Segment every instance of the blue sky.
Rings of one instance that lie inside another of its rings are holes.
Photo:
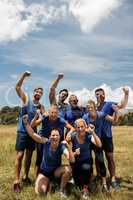
[[[14,89],[15,83],[19,76],[23,71],[28,70],[32,72],[32,76],[24,82],[24,90],[31,94],[35,85],[42,85],[45,92],[43,99],[43,104],[48,104],[48,91],[51,81],[56,77],[59,72],[63,72],[65,75],[58,88],[67,88],[73,92],[77,90],[79,91],[79,97],[82,93],[84,88],[88,91],[93,91],[93,89],[102,85],[106,88],[108,93],[111,90],[110,98],[112,98],[115,91],[124,85],[129,85],[131,93],[130,100],[130,107],[133,106],[132,99],[133,95],[132,91],[133,85],[133,14],[133,0],[110,0],[111,4],[106,3],[110,1],[103,0],[99,0],[99,6],[96,0],[87,0],[60,0],[56,1],[50,0],[45,1],[41,0],[11,0],[10,3],[6,0],[4,4],[2,0],[0,0],[0,75],[0,106],[7,105],[15,105],[20,104]],[[8,14],[8,18],[4,17]]]

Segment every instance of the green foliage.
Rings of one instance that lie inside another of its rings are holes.
[[[133,126],[133,112],[128,112],[130,113],[120,116],[118,121],[117,124],[118,125],[124,125]]]
[[[17,106],[12,108],[8,106],[4,106],[0,111],[0,124],[6,125],[9,124],[14,124],[17,122],[18,114],[20,109],[21,108]]]

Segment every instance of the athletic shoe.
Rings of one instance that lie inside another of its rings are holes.
[[[30,184],[32,183],[31,179],[28,177],[23,177],[22,180],[23,183]]]
[[[88,186],[85,185],[83,188],[82,193],[82,197],[83,199],[87,199],[89,197],[89,193]]]
[[[120,189],[120,187],[119,183],[115,180],[116,181],[112,181],[111,184],[112,188],[116,189],[116,190]]]
[[[108,193],[108,189],[107,184],[103,184],[102,187],[102,193]]]

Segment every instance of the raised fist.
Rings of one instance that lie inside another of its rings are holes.
[[[125,94],[129,94],[129,89],[126,85],[124,88],[123,86],[123,91]]]
[[[80,155],[80,148],[77,148],[75,151],[76,155]]]
[[[64,74],[63,73],[59,73],[58,75],[58,79],[62,79],[64,76]]]
[[[30,71],[25,71],[23,75],[25,76],[23,77],[28,77],[32,74],[31,73]]]

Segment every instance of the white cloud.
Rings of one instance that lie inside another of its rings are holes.
[[[24,36],[29,32],[38,29],[40,24],[44,24],[51,23],[52,20],[56,20],[65,15],[65,8],[63,5],[59,8],[56,8],[51,5],[52,6],[48,6],[45,4],[35,4],[26,5],[23,0],[0,0],[0,41],[11,41],[9,40],[15,41]]]
[[[86,32],[91,30],[103,19],[108,17],[112,11],[114,9],[118,7],[121,0],[84,0],[76,0],[58,1],[58,7],[53,4],[49,0],[49,3],[32,3],[28,5],[22,0],[0,0],[0,42],[5,41],[15,41],[21,38],[31,31],[39,30],[44,24],[52,23],[56,20],[60,20],[67,16],[72,15],[75,19],[79,21],[82,30]]]
[[[120,102],[123,96],[123,92],[122,87],[121,87],[114,89],[113,89],[109,86],[105,84],[102,85],[96,88],[99,88],[99,87],[104,89],[105,91],[106,96],[106,100],[109,101]],[[91,90],[90,90],[86,88],[84,88],[84,89],[76,91],[71,91],[71,95],[72,94],[78,95],[77,96],[79,100],[79,104],[81,105],[85,105],[88,99],[91,99],[96,100],[95,97],[95,91],[96,87],[95,89]],[[129,98],[128,103],[126,108],[129,109],[133,109],[133,91],[129,86]]]
[[[120,1],[122,0],[70,0],[69,10],[75,18],[79,21],[82,31],[86,32],[90,31],[102,20],[106,18],[110,15],[112,11],[120,6]]]

